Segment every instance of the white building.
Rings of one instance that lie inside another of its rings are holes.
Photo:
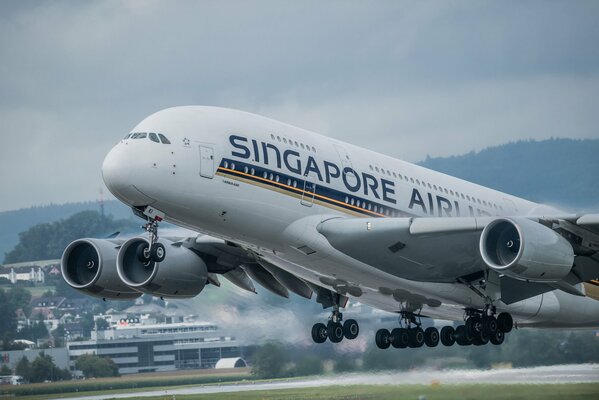
[[[136,324],[118,325],[114,328],[104,331],[92,332],[92,339],[87,341],[67,342],[69,353],[71,370],[75,370],[74,366],[78,356],[85,354],[92,354],[109,357],[118,365],[120,374],[129,374],[133,373],[171,371],[178,369],[197,368],[214,368],[217,362],[222,358],[241,357],[240,345],[235,338],[220,331],[216,325],[203,322],[189,322],[170,324]]]
[[[17,281],[25,281],[32,282],[36,284],[43,284],[45,281],[45,275],[42,268],[31,267],[31,271],[23,272],[23,268],[19,269],[19,272],[15,272],[15,268],[10,268],[10,272],[6,273],[0,273],[0,278],[4,278],[8,280],[14,285]]]

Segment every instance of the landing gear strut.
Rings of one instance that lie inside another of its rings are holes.
[[[139,260],[145,264],[149,264],[151,262],[161,262],[165,259],[166,253],[164,245],[157,242],[158,238],[158,224],[161,219],[157,218],[152,219],[148,217],[148,222],[142,226],[148,233],[149,237],[149,244],[144,242],[139,245],[137,249],[137,256]]]
[[[359,334],[359,326],[356,320],[352,319],[348,319],[343,322],[343,315],[339,310],[339,300],[340,298],[338,294],[333,294],[335,300],[333,306],[333,310],[326,325],[322,323],[317,323],[313,325],[311,333],[313,341],[316,343],[324,343],[328,339],[333,343],[339,343],[345,338],[351,340],[355,339]]]

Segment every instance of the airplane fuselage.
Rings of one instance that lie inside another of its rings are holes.
[[[398,312],[398,300],[388,292],[402,290],[421,299],[422,314],[433,317],[457,320],[462,318],[465,307],[482,308],[486,302],[466,286],[441,275],[432,281],[417,279],[421,270],[460,268],[460,276],[484,269],[476,240],[455,249],[459,262],[429,263],[404,257],[397,265],[397,271],[413,271],[415,279],[404,279],[393,269],[382,269],[339,254],[322,236],[307,235],[327,219],[342,216],[373,218],[398,217],[461,217],[529,216],[558,214],[557,210],[346,143],[253,114],[221,108],[189,106],[163,110],[145,119],[111,150],[103,165],[104,181],[115,196],[130,206],[149,206],[164,213],[168,222],[216,237],[232,241],[250,249],[264,259],[305,280],[324,287],[333,288],[337,282],[347,282],[360,289],[359,301],[384,310]],[[509,311],[520,326],[590,326],[599,323],[599,302],[557,291],[552,291],[509,305],[498,303],[498,308]],[[148,133],[161,134],[171,142],[149,140]],[[434,255],[435,247],[427,251]]]

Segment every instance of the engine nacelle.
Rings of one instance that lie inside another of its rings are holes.
[[[136,237],[124,242],[117,256],[117,271],[120,278],[128,285],[135,289],[158,297],[179,298],[186,298],[193,297],[200,293],[206,285],[208,273],[207,267],[203,260],[192,251],[182,246],[175,246],[171,241],[163,239],[159,241],[165,246],[166,254],[165,260],[159,263],[151,261],[147,263],[140,261],[137,252],[138,246],[149,241],[145,238]]]
[[[130,300],[140,297],[142,293],[129,287],[119,278],[116,267],[117,245],[108,240],[84,238],[76,240],[67,246],[63,253],[61,260],[61,272],[64,280],[72,287],[86,294],[106,299],[121,300]]]
[[[566,277],[573,267],[574,261],[574,253],[571,244],[564,238],[549,228],[538,223],[525,218],[498,218],[490,223],[484,228],[480,240],[480,250],[482,258],[489,268],[516,279],[537,282],[556,282]]]

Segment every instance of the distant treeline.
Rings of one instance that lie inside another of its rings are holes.
[[[520,141],[469,153],[464,155],[441,158],[428,158],[419,165],[537,202],[553,204],[576,211],[599,208],[599,186],[598,182],[599,164],[599,139],[574,140],[570,139],[551,139],[542,141]]]
[[[34,260],[56,259],[61,257],[62,253],[68,244],[75,239],[87,237],[100,237],[109,235],[114,232],[124,230],[129,230],[138,225],[133,221],[124,219],[116,220],[109,216],[102,216],[98,211],[82,211],[66,219],[62,219],[55,222],[38,224],[19,234],[19,241],[15,247],[5,255],[4,263],[15,263]]]

